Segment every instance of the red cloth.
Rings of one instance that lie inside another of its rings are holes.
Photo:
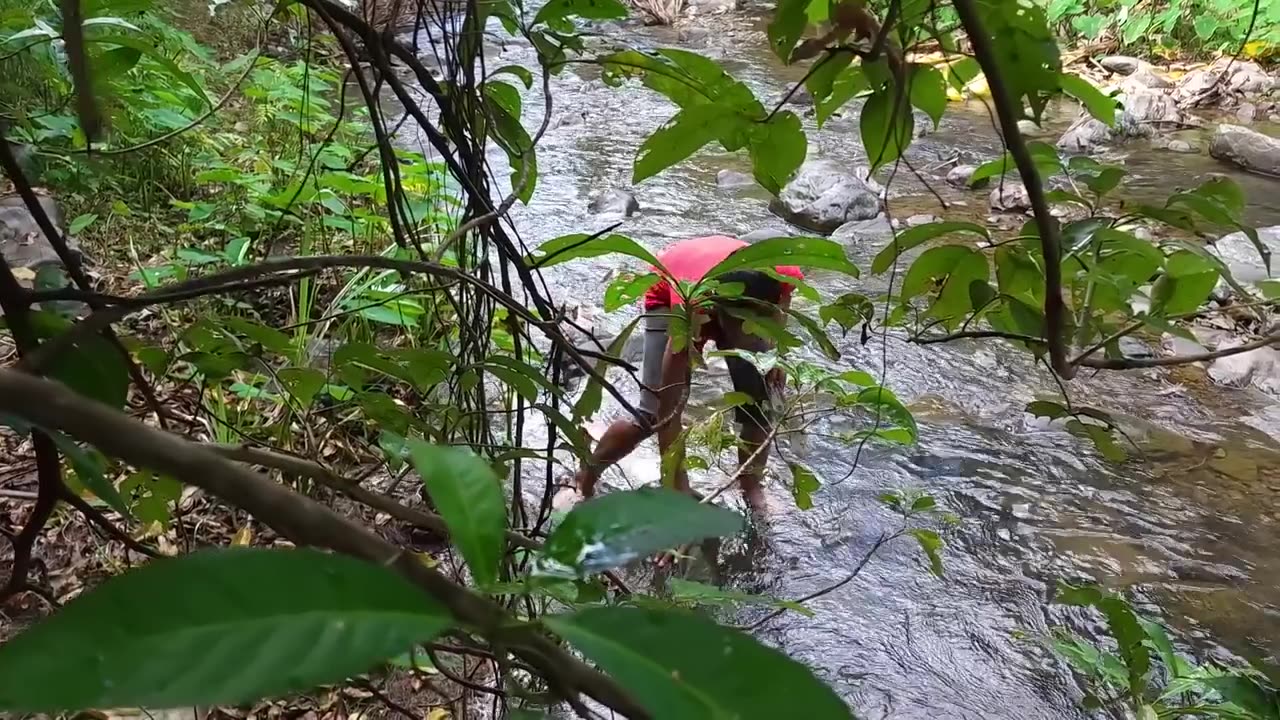
[[[716,235],[682,240],[670,246],[657,256],[660,262],[677,281],[695,282],[701,279],[706,273],[736,250],[748,246],[748,242],[722,235]],[[668,278],[664,277],[646,292],[643,301],[644,308],[648,310],[679,305],[683,302]],[[802,280],[804,275],[797,266],[777,266],[776,271],[780,274]],[[783,282],[783,296],[787,297],[795,287]]]

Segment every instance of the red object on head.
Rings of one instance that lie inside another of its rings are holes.
[[[676,281],[695,282],[702,279],[705,274],[735,251],[748,246],[747,242],[729,236],[716,235],[683,240],[669,246],[656,257]],[[646,310],[681,305],[682,300],[669,278],[664,276],[645,293],[642,304]],[[797,266],[778,266],[774,269],[780,274],[802,280],[805,276]],[[783,297],[788,297],[794,288],[792,284],[783,283]]]

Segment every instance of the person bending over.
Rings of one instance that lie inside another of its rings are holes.
[[[719,284],[736,283],[744,288],[739,296],[712,296],[710,306],[697,311],[689,342],[677,351],[669,334],[672,316],[682,312],[680,294],[665,275],[644,295],[642,389],[639,409],[657,431],[660,450],[664,456],[683,432],[682,418],[690,376],[689,345],[701,351],[707,340],[713,340],[719,350],[739,349],[760,352],[772,349],[772,341],[744,331],[743,316],[763,315],[783,324],[794,286],[758,270],[740,270],[716,277]],[[762,484],[768,449],[756,451],[768,436],[771,422],[766,409],[772,392],[780,392],[785,378],[778,367],[764,376],[746,359],[728,356],[726,361],[734,389],[750,396],[752,403],[734,408],[739,426],[739,481],[746,501],[753,511],[763,511],[766,505]],[[688,239],[671,245],[657,257],[675,281],[699,282],[710,269],[749,243],[725,235]],[[586,498],[592,497],[601,472],[630,454],[651,433],[631,418],[616,420],[603,435],[589,460],[578,471],[575,480],[579,492]],[[674,473],[675,489],[689,492],[687,475],[682,461]],[[798,267],[780,266],[775,269],[780,275],[803,279]]]

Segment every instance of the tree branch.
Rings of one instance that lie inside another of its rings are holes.
[[[1210,361],[1274,345],[1280,345],[1280,332],[1243,345],[1208,352],[1185,355],[1154,358],[1098,358],[1088,357],[1080,358],[1078,362],[1079,366],[1101,369],[1124,370],[1184,365],[1192,363]]]
[[[11,370],[0,370],[0,411],[17,415],[45,428],[60,430],[130,464],[163,472],[206,491],[246,511],[298,545],[324,547],[395,569],[442,604],[459,624],[510,649],[545,676],[557,691],[570,695],[585,694],[631,718],[649,718],[648,712],[614,681],[580,661],[534,627],[511,618],[500,606],[452,581],[368,530],[322,505],[237,464],[200,445],[152,427],[76,394],[63,385]]]
[[[1031,203],[1040,237],[1044,268],[1046,290],[1044,304],[1046,335],[1051,367],[1064,378],[1069,379],[1075,375],[1075,368],[1067,359],[1067,339],[1065,335],[1065,307],[1062,296],[1061,281],[1059,228],[1050,211],[1041,179],[1017,125],[1021,111],[1019,100],[1011,95],[992,47],[992,39],[988,34],[973,0],[954,0],[954,7],[973,48],[974,55],[987,80],[1008,151],[1013,158]]]

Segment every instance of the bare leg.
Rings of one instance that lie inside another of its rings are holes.
[[[661,454],[664,458],[667,453],[678,440],[683,431],[683,413],[690,376],[689,358],[687,352],[672,354],[669,350],[664,357],[663,377],[665,382],[659,393],[659,403],[658,422],[670,418],[668,422],[658,428],[658,441]],[[690,492],[684,458],[680,458],[674,471],[673,484],[675,490],[682,492]]]
[[[620,419],[612,423],[601,438],[590,459],[580,469],[575,478],[578,489],[584,497],[592,497],[595,492],[595,486],[602,472],[634,451],[639,444],[649,437],[650,433],[630,419]]]
[[[738,476],[744,498],[753,512],[764,512],[767,508],[762,483],[764,470],[766,466],[768,454],[768,446],[762,447],[768,436],[767,429],[755,423],[744,423],[739,434],[739,465]]]

